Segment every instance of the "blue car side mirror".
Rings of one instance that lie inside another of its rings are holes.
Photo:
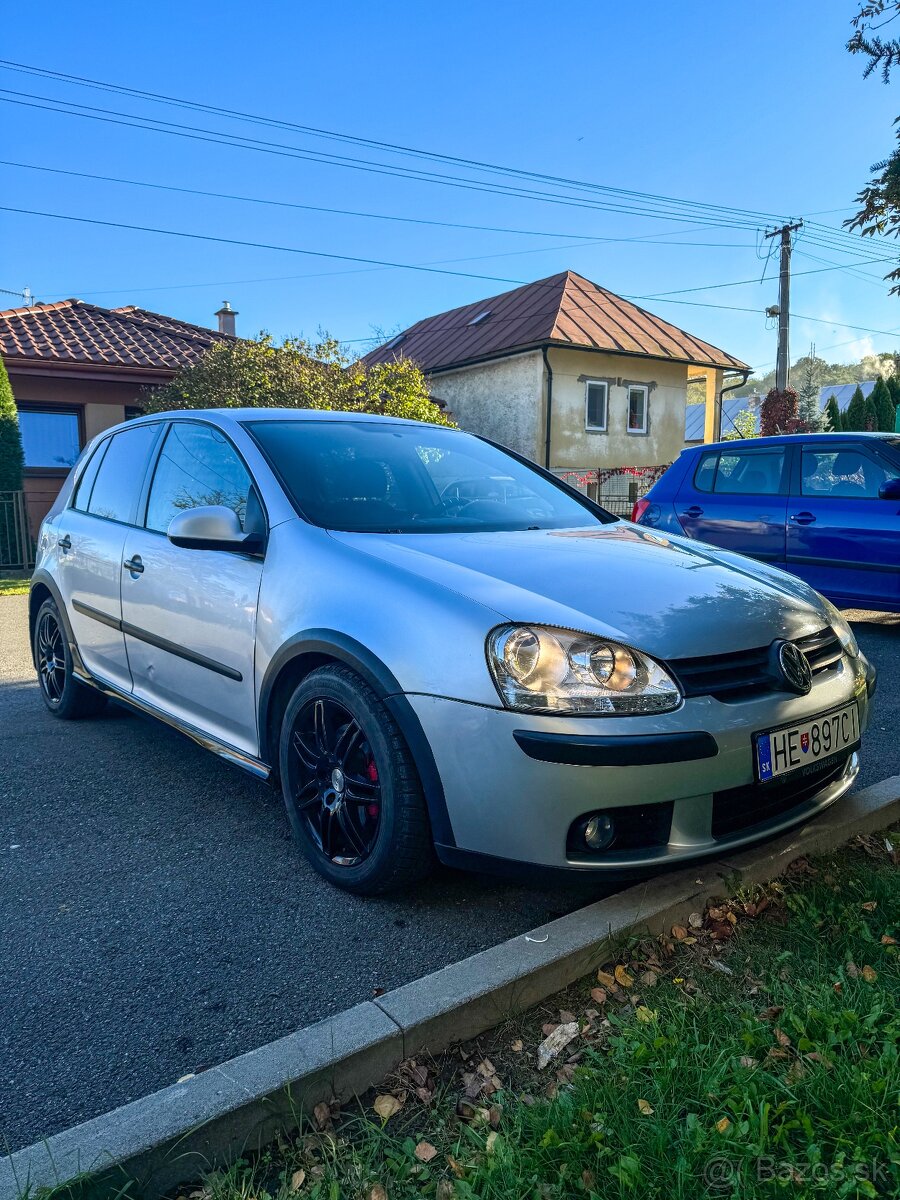
[[[889,500],[900,500],[900,478],[886,480],[880,487],[878,495],[880,499]]]

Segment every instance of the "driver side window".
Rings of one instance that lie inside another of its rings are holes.
[[[171,424],[158,460],[150,492],[145,525],[148,529],[165,533],[174,517],[187,509],[209,505],[223,505],[233,510],[246,532],[247,505],[251,484],[250,476],[232,445],[222,433],[213,427],[191,422],[178,421]]]
[[[863,451],[850,445],[836,450],[829,449],[822,451],[804,448],[802,452],[801,481],[801,494],[808,497],[825,496],[839,498],[874,499],[878,497],[880,486],[888,479],[892,477],[889,471]]]

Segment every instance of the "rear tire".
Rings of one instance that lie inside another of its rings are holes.
[[[283,795],[293,834],[310,863],[328,881],[355,894],[372,895],[410,886],[428,874],[433,856],[432,838],[423,791],[413,760],[399,727],[373,690],[349,667],[335,664],[316,669],[297,686],[288,704],[280,733],[279,762]]]
[[[42,605],[38,613],[34,628],[33,648],[34,660],[37,667],[40,692],[46,706],[53,716],[66,720],[89,718],[98,715],[106,706],[106,696],[75,678],[71,653],[66,629],[54,600],[48,599]]]

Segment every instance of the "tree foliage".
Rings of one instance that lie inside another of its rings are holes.
[[[723,435],[722,440],[740,440],[754,438],[757,434],[757,426],[756,415],[751,408],[745,408],[736,414],[732,420],[732,429]]]
[[[806,355],[799,358],[791,365],[791,380],[804,380],[810,371],[818,388],[872,380],[880,376],[890,379],[897,373],[897,354],[893,352],[883,352],[876,354],[867,354],[854,363],[830,363],[818,356]],[[734,394],[740,396],[758,393],[764,395],[775,386],[775,368],[763,375],[749,378]]]
[[[9,378],[3,362],[0,358],[0,491],[13,490],[21,490],[24,465],[24,458],[17,411]]]
[[[822,414],[819,408],[819,394],[820,386],[818,380],[820,372],[817,368],[818,361],[811,352],[803,362],[803,368],[800,374],[801,383],[798,392],[798,416],[805,432],[818,432],[822,430],[824,424]]]
[[[841,432],[843,429],[842,417],[836,397],[832,394],[826,403],[825,418],[829,432]]]
[[[866,418],[866,401],[861,389],[858,385],[843,416],[843,430],[847,432],[861,432],[865,430]]]
[[[287,338],[279,345],[264,333],[257,338],[222,341],[212,345],[197,363],[180,371],[171,382],[145,391],[141,398],[147,412],[222,407],[276,407],[338,410],[400,417],[447,425],[451,423],[429,396],[426,380],[418,367],[408,358],[370,367],[345,355],[336,339],[323,334],[315,344],[301,338]]]
[[[770,390],[760,409],[760,422],[762,436],[768,436],[798,431],[798,397],[796,391],[789,387],[781,391],[775,388]]]
[[[887,383],[879,377],[869,398],[872,402],[875,420],[874,429],[884,432],[892,432],[894,428],[895,408]]]
[[[897,237],[900,233],[900,144],[888,158],[871,166],[872,177],[855,199],[861,208],[843,223],[851,230],[858,230],[862,236]],[[894,20],[900,13],[900,0],[864,0],[853,20],[854,32],[846,46],[851,54],[864,54],[868,59],[862,75],[866,78],[879,67],[884,82],[888,84],[892,70],[900,63],[900,39],[884,39],[872,31]],[[888,294],[900,294],[900,268],[896,268],[883,277],[891,284]]]

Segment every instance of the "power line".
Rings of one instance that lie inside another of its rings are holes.
[[[690,201],[517,168],[402,145],[240,111],[222,106],[173,97],[144,90],[1,59],[0,67],[13,71],[116,94],[190,111],[201,112],[247,123],[262,125],[349,144],[364,146],[377,150],[465,168],[581,190],[595,191],[626,198],[648,200],[722,214],[739,214],[757,221],[771,220],[772,215],[698,201]]]
[[[461,272],[426,264],[411,264],[281,245],[193,232],[174,230],[36,210],[32,210],[3,205],[0,210],[19,214],[137,232],[150,233],[165,236],[317,257],[364,264],[383,268],[398,269],[482,279],[487,281],[523,285],[528,281],[469,272]],[[710,290],[758,283],[758,279],[754,278],[673,290],[669,292],[642,295],[635,298],[654,300],[666,300],[670,297]],[[797,272],[797,276],[846,269],[841,263],[836,265]]]
[[[637,207],[648,202],[642,199],[627,206],[623,200],[617,204],[454,176],[422,171],[343,156],[331,155],[199,127],[141,117],[133,114],[23,93],[0,88],[0,101],[25,107],[208,143],[398,178],[547,203],[656,219],[686,219],[678,209]],[[755,228],[758,224],[743,218],[715,218],[701,211],[694,211],[686,218],[713,228]]]
[[[721,243],[675,241],[671,242],[659,241],[669,233],[702,231],[707,226],[685,230],[675,229],[653,234],[618,237],[543,231],[452,222],[423,218],[349,210],[260,197],[253,197],[192,188],[143,180],[137,180],[0,159],[0,166],[60,175],[82,179],[238,202],[370,219],[433,226],[471,231],[499,233],[535,237],[558,237],[591,244],[644,242],[652,240],[657,245],[669,244],[678,246],[742,248],[746,243]]]

